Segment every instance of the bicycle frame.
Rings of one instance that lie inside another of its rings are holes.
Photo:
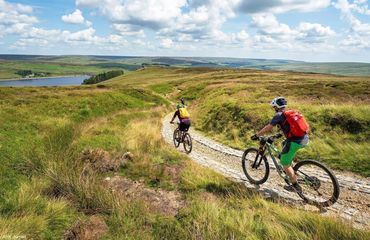
[[[185,135],[186,131],[181,131],[180,128],[180,122],[176,122],[177,126],[176,130],[177,129],[178,129],[180,133],[180,139],[182,142]]]
[[[268,153],[272,160],[280,177],[284,179],[287,179],[287,176],[284,171],[283,168],[278,162],[275,157],[273,153],[279,154],[281,153],[273,144],[266,142],[264,148],[265,148],[263,152],[264,154],[266,147],[268,152]]]

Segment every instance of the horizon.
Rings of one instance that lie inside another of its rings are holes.
[[[309,0],[297,1],[287,0],[265,1],[239,0],[212,1],[208,0],[160,0],[156,1],[146,0],[137,1],[129,0],[100,1],[92,0],[74,0],[45,2],[40,0],[0,0],[0,50],[3,54],[64,56],[68,55],[85,56],[109,56],[206,58],[274,59],[310,62],[314,63],[331,62],[343,62],[370,63],[370,17],[369,0]]]
[[[217,57],[207,56],[167,56],[155,55],[151,56],[139,55],[112,55],[94,54],[90,55],[86,54],[61,54],[63,55],[57,54],[8,54],[0,53],[0,56],[24,56],[57,57],[62,57],[66,56],[77,57],[119,57],[126,58],[124,57],[133,58],[179,58],[192,59],[201,58],[212,59],[212,58],[216,59],[220,59],[224,58],[229,59],[234,59],[257,60],[279,60],[296,62],[313,63],[355,63],[370,64],[370,60],[369,62],[359,61],[332,61],[328,62],[324,61],[307,61],[296,59],[271,58],[257,58],[241,57],[215,56]]]

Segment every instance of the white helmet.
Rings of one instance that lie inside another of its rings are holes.
[[[287,107],[287,100],[283,97],[278,97],[274,99],[273,99],[271,103],[272,108],[273,107],[277,107],[279,109]]]

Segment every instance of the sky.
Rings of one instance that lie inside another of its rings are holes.
[[[364,0],[159,0],[0,0],[0,54],[76,55],[162,56],[259,58],[301,60],[316,62],[370,62],[370,1]]]

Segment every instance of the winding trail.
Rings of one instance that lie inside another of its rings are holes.
[[[341,192],[339,200],[332,207],[327,208],[325,212],[321,212],[315,207],[306,204],[294,193],[287,192],[283,189],[284,181],[278,175],[276,171],[270,171],[270,175],[268,181],[260,186],[256,186],[249,183],[244,174],[241,165],[242,151],[236,150],[216,142],[204,136],[200,133],[191,129],[190,133],[193,139],[193,150],[188,156],[193,160],[203,166],[208,167],[223,175],[229,179],[236,182],[242,182],[249,189],[257,191],[263,196],[268,199],[272,199],[287,203],[301,209],[309,211],[319,212],[323,215],[338,217],[350,222],[354,227],[364,229],[370,229],[370,179],[359,176],[352,173],[335,172],[341,187]],[[166,142],[173,145],[172,137],[175,126],[168,123],[173,115],[167,115],[163,120],[163,125],[161,133]],[[178,150],[183,151],[181,144]],[[270,168],[274,167],[271,163]]]

